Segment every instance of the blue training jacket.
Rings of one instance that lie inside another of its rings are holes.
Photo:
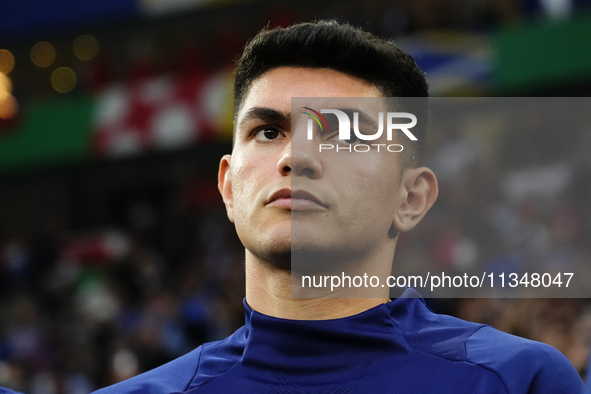
[[[503,333],[486,325],[471,323],[449,316],[433,313],[415,290],[409,288],[401,297],[356,315],[340,319],[317,321],[286,320],[267,316],[252,310],[245,301],[246,324],[224,340],[206,344],[167,364],[121,383],[99,390],[95,394],[166,394],[179,393],[202,394],[246,393],[261,394],[363,394],[371,393],[442,394],[583,394],[583,382],[571,364],[560,352],[548,345]]]
[[[16,392],[12,390],[2,387],[0,387],[0,394],[22,394],[17,392]]]

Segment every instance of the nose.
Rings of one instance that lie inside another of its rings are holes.
[[[306,147],[300,146],[292,147],[292,144],[289,144],[282,153],[277,164],[278,171],[284,176],[291,175],[307,177],[311,179],[316,179],[321,177],[322,173],[322,166],[316,155]],[[293,175],[291,173],[293,169]]]

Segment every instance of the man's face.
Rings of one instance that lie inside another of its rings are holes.
[[[262,259],[274,262],[283,257],[288,263],[291,250],[334,251],[350,256],[360,255],[385,245],[393,251],[392,238],[387,236],[395,213],[407,194],[401,190],[401,159],[398,154],[385,152],[355,153],[319,152],[318,140],[308,141],[306,137],[306,125],[304,121],[296,121],[292,130],[291,97],[380,97],[381,93],[376,87],[363,80],[331,69],[280,67],[271,70],[254,81],[236,117],[234,149],[231,158],[227,156],[222,160],[220,171],[220,189],[227,207],[230,220],[234,222],[237,232],[247,251]],[[328,100],[325,108],[335,108],[333,102]],[[300,117],[300,111],[293,116]]]

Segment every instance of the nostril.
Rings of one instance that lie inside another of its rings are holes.
[[[311,178],[313,178],[315,174],[315,171],[310,168],[305,168],[300,171],[300,175],[303,176]]]

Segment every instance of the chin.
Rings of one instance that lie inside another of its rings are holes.
[[[286,269],[290,269],[291,265],[291,235],[289,231],[285,232],[274,232],[271,236],[263,237],[251,243],[247,240],[243,240],[244,246],[260,261],[262,261],[279,268]]]
[[[267,250],[263,253],[259,254],[257,253],[253,253],[258,259],[267,263],[275,267],[285,270],[291,270],[291,249],[278,248],[273,250]]]
[[[348,257],[340,253],[333,250],[326,250],[319,248],[300,248],[292,249],[291,256],[291,263],[292,271],[302,275],[313,275],[337,273],[340,274],[342,270],[346,269]]]

